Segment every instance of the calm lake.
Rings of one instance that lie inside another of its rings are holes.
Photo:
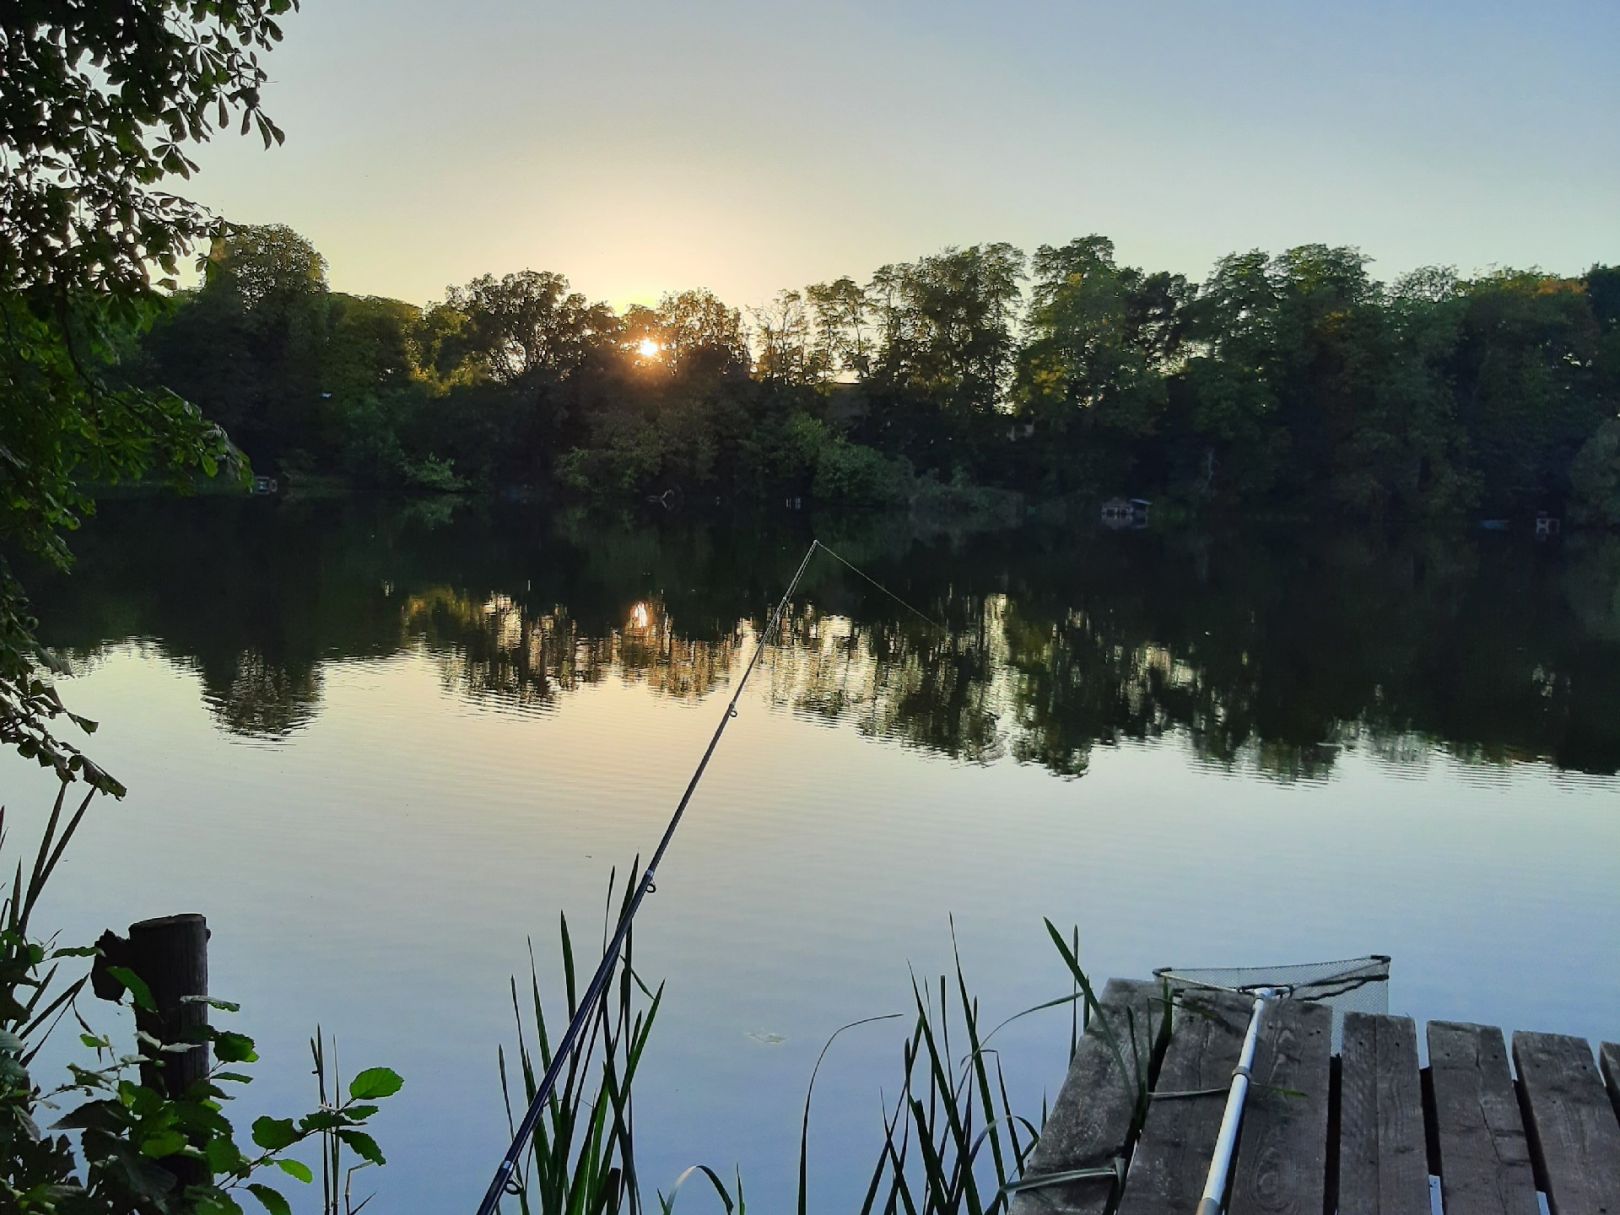
[[[964,964],[990,1023],[1069,990],[1041,918],[1080,929],[1082,960],[1095,976],[1145,976],[1154,966],[1284,963],[1379,952],[1393,954],[1392,1011],[1613,1038],[1620,971],[1620,537],[1441,534],[1405,540],[1285,529],[1225,536],[1058,527],[968,538],[911,536],[903,523],[598,521],[514,505],[198,499],[112,502],[76,539],[77,573],[33,582],[45,637],[73,660],[67,703],[104,723],[91,751],[131,792],[95,810],[38,918],[76,944],[142,916],[201,910],[212,924],[212,983],[264,1056],[244,1112],[290,1113],[312,1093],[306,1041],[317,1025],[336,1035],[345,1071],[382,1062],[407,1078],[376,1130],[392,1163],[374,1177],[380,1211],[470,1211],[506,1144],[495,1050],[513,1040],[508,975],[526,972],[530,937],[545,978],[557,975],[558,912],[568,912],[582,956],[598,938],[610,872],[652,848],[715,725],[754,640],[814,533],[946,629],[930,626],[836,563],[818,556],[752,681],[637,924],[639,969],[669,984],[638,1088],[639,1159],[649,1189],[697,1162],[741,1173],[759,1210],[791,1209],[804,1086],[826,1037],[849,1020],[908,1009],[911,979],[949,966],[952,916]],[[812,1207],[842,1210],[863,1185],[881,1138],[880,1097],[897,1093],[905,1021],[868,1025],[841,1036],[818,1080],[811,1135]],[[997,1036],[1015,1098],[1032,1118],[1062,1079],[1069,1025],[1063,1011],[1022,1019]],[[19,839],[39,821],[53,782],[9,755],[0,776]],[[681,1209],[719,1209],[693,1190]]]

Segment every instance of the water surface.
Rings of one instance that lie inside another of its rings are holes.
[[[1083,958],[1095,975],[1145,975],[1154,965],[1288,962],[1380,951],[1394,954],[1393,1010],[1614,1038],[1620,937],[1620,538],[1574,537],[1552,547],[1509,536],[1107,534],[1073,526],[967,538],[824,520],[820,535],[943,628],[926,623],[832,561],[817,559],[747,691],[637,928],[641,969],[670,983],[640,1090],[641,1168],[657,1184],[694,1162],[740,1168],[762,1210],[789,1202],[804,1086],[822,1041],[843,1022],[908,1007],[908,963],[926,975],[948,965],[952,915],[964,961],[992,1021],[1065,990],[1041,917],[1080,927]],[[528,939],[550,973],[561,910],[586,939],[600,923],[609,873],[655,843],[766,618],[812,535],[809,521],[588,520],[524,506],[213,500],[112,503],[77,540],[79,571],[35,584],[47,639],[72,657],[69,704],[103,722],[92,751],[131,791],[94,814],[41,915],[75,941],[144,916],[197,909],[210,917],[214,990],[237,1001],[264,1057],[252,1111],[289,1112],[308,1090],[306,1040],[318,1021],[337,1036],[344,1066],[395,1065],[408,1084],[378,1128],[393,1162],[377,1179],[382,1210],[470,1210],[505,1143],[494,1051],[511,1038],[506,976],[527,966]],[[816,1208],[839,1209],[873,1159],[880,1092],[895,1092],[902,1030],[894,1022],[842,1037],[818,1085],[812,1144]],[[1018,1021],[1000,1043],[1015,1094],[1033,1116],[1061,1078],[1067,1018]],[[34,822],[50,787],[40,774],[9,757],[0,766],[10,811]]]

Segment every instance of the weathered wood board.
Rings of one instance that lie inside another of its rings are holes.
[[[1545,1183],[1549,1209],[1556,1215],[1620,1215],[1620,1124],[1588,1043],[1584,1039],[1562,1035],[1519,1032],[1513,1035],[1513,1056],[1525,1094],[1530,1147]]]
[[[1338,1215],[1430,1215],[1427,1159],[1415,1027],[1409,1018],[1353,1013],[1345,1017],[1341,1059],[1341,1093]]]
[[[1501,1031],[1489,1026],[1433,1021],[1427,1031],[1434,1100],[1434,1129],[1437,1140],[1443,1199],[1447,1210],[1491,1215],[1537,1215],[1539,1208],[1529,1149]]]
[[[1090,1168],[1111,1168],[1124,1152],[1138,1101],[1137,1068],[1151,1068],[1167,1012],[1161,999],[1162,985],[1157,982],[1116,980],[1109,981],[1098,1001],[1102,1017],[1094,1017],[1075,1050],[1067,1076],[1048,1115],[1045,1131],[1025,1167],[1024,1180]],[[1019,1192],[1012,1203],[1012,1215],[1103,1215],[1113,1197],[1114,1182],[1102,1178],[1071,1181]],[[1113,1043],[1103,1031],[1105,1024],[1113,1029]]]
[[[1620,1043],[1606,1042],[1600,1046],[1600,1068],[1618,1118],[1620,1118]]]
[[[1322,1005],[1286,999],[1266,1010],[1225,1207],[1225,1215],[1431,1215],[1432,1169],[1446,1215],[1537,1215],[1544,1202],[1552,1215],[1620,1215],[1620,1043],[1603,1043],[1596,1054],[1585,1039],[1540,1033],[1513,1034],[1510,1051],[1499,1028],[1458,1022],[1435,1022],[1426,1027],[1429,1067],[1420,1074],[1417,1027],[1408,1017],[1346,1013],[1339,1058],[1333,1059],[1333,1013]],[[1012,1215],[1186,1215],[1197,1210],[1253,1004],[1249,997],[1183,987],[1167,1044],[1158,1030],[1164,1012],[1159,984],[1113,981],[1104,989],[1104,1017],[1081,1041],[1040,1143],[1025,1167],[1026,1179],[1127,1161],[1122,1190],[1108,1174],[1053,1184],[1016,1195]],[[1099,1026],[1129,1027],[1135,1016],[1133,1062],[1161,1055],[1144,1121],[1135,1078],[1123,1073]]]
[[[1130,1163],[1118,1215],[1148,1215],[1197,1210],[1225,1105],[1225,1095],[1239,1056],[1251,1006],[1251,1000],[1199,993],[1196,1009],[1179,1008],[1143,1131]],[[1198,1094],[1176,1097],[1172,1093]]]
[[[1262,1025],[1241,1132],[1240,1150],[1227,1201],[1228,1215],[1260,1215],[1264,1213],[1319,1215],[1324,1210],[1333,1015],[1327,1006],[1287,998],[1268,1011]]]

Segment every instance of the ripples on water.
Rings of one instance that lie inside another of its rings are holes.
[[[1348,748],[1397,766],[1426,763],[1434,748],[1485,765],[1544,759],[1571,770],[1611,774],[1620,762],[1620,541],[1610,536],[1546,551],[1490,536],[1491,545],[1283,537],[1243,541],[1055,532],[950,545],[854,535],[846,545],[947,626],[937,631],[824,561],[769,650],[770,700],[806,720],[848,723],[859,732],[986,764],[1008,757],[1070,776],[1084,772],[1093,746],[1183,734],[1205,762],[1249,766],[1281,779],[1319,779]],[[122,503],[84,539],[80,573],[40,594],[50,638],[87,671],[110,646],[131,645],[197,673],[218,723],[238,738],[286,739],[321,713],[323,670],[334,662],[418,651],[433,656],[446,688],[505,713],[544,712],[609,679],[675,699],[700,699],[728,680],[806,537],[798,532],[671,526],[660,532],[574,522],[551,529],[528,514],[466,511],[434,527],[378,506],[228,504]]]
[[[1098,974],[1144,974],[1155,965],[1297,960],[1380,950],[1396,954],[1396,1010],[1613,1036],[1620,837],[1620,538],[1572,537],[1552,549],[1505,537],[1099,535],[1077,527],[978,538],[911,540],[887,522],[821,536],[946,628],[930,627],[831,562],[815,565],[762,663],[662,876],[640,943],[644,969],[672,981],[644,1079],[644,1169],[656,1184],[695,1162],[742,1165],[750,1194],[774,1210],[791,1195],[799,1101],[819,1044],[840,1023],[905,1006],[908,960],[925,973],[945,966],[951,912],[992,1020],[1049,997],[1060,978],[1039,918],[1080,925],[1085,956]],[[104,722],[96,753],[133,791],[98,819],[60,880],[54,917],[75,941],[140,915],[202,909],[215,927],[215,987],[244,1003],[268,1062],[256,1098],[286,1108],[301,1095],[300,1050],[317,1017],[342,1035],[346,1059],[389,1062],[407,1074],[384,1194],[452,1210],[480,1193],[504,1126],[493,1071],[509,971],[523,967],[530,933],[546,966],[560,908],[584,925],[600,915],[607,874],[653,843],[809,533],[769,524],[600,524],[531,510],[209,500],[115,503],[81,536],[72,579],[35,581],[48,639],[73,657],[68,700]],[[812,1148],[829,1204],[870,1160],[877,1082],[893,1083],[899,1034],[842,1038],[821,1083]],[[1060,1079],[1066,1027],[1029,1018],[1008,1029],[1002,1058],[1030,1110]],[[12,763],[7,802],[42,788]]]

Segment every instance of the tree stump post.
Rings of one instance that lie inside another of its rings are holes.
[[[207,966],[208,931],[204,915],[189,913],[140,921],[129,927],[127,965],[148,984],[156,1008],[152,1011],[136,1009],[136,1028],[167,1045],[195,1039],[208,1022],[208,1005],[200,998],[208,995]],[[164,1052],[162,1067],[142,1065],[142,1085],[178,1098],[209,1071],[209,1052],[206,1042],[198,1042],[189,1052]]]
[[[140,1055],[155,1059],[140,1066],[141,1085],[176,1099],[209,1073],[210,1049],[201,1031],[208,1023],[207,994],[207,945],[209,934],[204,916],[195,912],[140,921],[130,926],[127,939],[107,931],[97,943],[102,953],[91,973],[96,994],[115,1000],[121,998],[123,985],[105,972],[108,966],[127,967],[148,986],[154,1009],[135,1008],[136,1030],[167,1046],[195,1042],[185,1051],[159,1051],[148,1042],[139,1043]],[[173,1175],[180,1186],[205,1182],[209,1175],[200,1161],[169,1157],[159,1162]]]

